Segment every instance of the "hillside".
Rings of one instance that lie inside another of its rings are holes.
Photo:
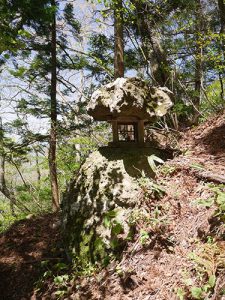
[[[134,239],[128,242],[121,261],[112,263],[108,267],[93,275],[80,276],[76,270],[72,270],[63,264],[56,266],[59,262],[65,262],[56,215],[49,215],[36,217],[18,222],[0,237],[0,291],[1,299],[7,300],[26,299],[56,299],[61,296],[61,299],[132,299],[140,300],[201,299],[225,299],[225,229],[224,225],[225,195],[225,114],[224,112],[195,128],[182,133],[182,137],[179,143],[181,154],[173,159],[166,162],[157,172],[157,185],[165,190],[164,195],[154,199],[145,200],[137,210],[138,214],[135,223],[135,230]],[[42,273],[42,281],[39,280]],[[63,276],[68,273],[68,277]]]

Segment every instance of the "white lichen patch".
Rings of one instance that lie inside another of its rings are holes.
[[[172,92],[168,88],[164,87],[155,87],[150,85],[144,81],[140,79],[136,78],[118,78],[113,82],[105,85],[101,87],[101,88],[94,92],[88,105],[88,113],[92,116],[97,120],[103,120],[106,114],[126,114],[127,108],[132,109],[132,114],[144,119],[150,120],[154,117],[160,117],[166,114],[168,110],[173,104],[170,97]]]

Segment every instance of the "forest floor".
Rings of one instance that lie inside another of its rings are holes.
[[[20,300],[25,299],[30,299],[36,284],[43,273],[43,262],[49,260],[57,263],[58,260],[62,261],[61,250],[59,247],[60,236],[58,223],[58,216],[54,214],[48,214],[41,216],[31,216],[31,218],[22,220],[15,223],[5,232],[0,237],[0,300],[12,300],[16,299]]]
[[[112,264],[95,275],[72,279],[68,277],[58,276],[59,281],[47,278],[53,267],[64,260],[60,239],[60,235],[57,215],[51,214],[20,221],[14,224],[10,229],[0,236],[0,300],[39,299],[71,299],[78,299],[165,300],[202,299],[225,300],[225,244],[224,207],[218,205],[225,205],[225,113],[222,113],[197,127],[183,132],[182,137],[179,142],[181,154],[163,165],[157,174],[157,184],[162,185],[166,192],[159,200],[150,200],[146,205],[150,210],[161,209],[161,213],[155,225],[138,224],[149,234],[144,243],[142,235],[138,233],[135,242],[129,242],[128,246],[119,265]],[[58,264],[58,268],[55,272],[53,278],[62,273]]]

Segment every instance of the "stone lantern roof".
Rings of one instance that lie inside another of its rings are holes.
[[[88,114],[98,121],[107,121],[112,124],[113,142],[109,143],[110,146],[116,147],[131,146],[146,147],[145,138],[145,124],[153,122],[159,117],[164,116],[172,105],[172,102],[169,95],[171,91],[164,87],[154,87],[145,82],[144,80],[136,78],[118,78],[113,82],[108,84],[101,87],[101,88],[94,92],[88,105]]]
[[[154,121],[156,117],[164,116],[173,104],[170,98],[171,91],[165,87],[155,87],[150,85],[141,79],[135,78],[118,78],[113,82],[103,86],[94,92],[88,105],[88,114],[92,116],[95,120],[102,121],[109,121],[114,119],[127,118],[136,118],[148,122]]]

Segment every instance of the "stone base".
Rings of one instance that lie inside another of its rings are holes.
[[[152,147],[150,143],[141,144],[129,142],[124,142],[126,143],[120,142],[123,143],[123,147],[116,143],[110,143],[108,147],[101,147],[99,150],[100,154],[104,157],[110,162],[114,161],[114,165],[119,161],[121,161],[127,174],[132,177],[136,178],[140,177],[144,174],[148,177],[154,178],[155,175],[148,162],[148,157],[152,155],[156,155],[162,159],[165,160],[172,158],[172,152]]]
[[[154,148],[154,146],[150,143],[144,143],[132,141],[129,142],[125,141],[120,141],[116,142],[110,142],[108,143],[108,147],[117,148]]]
[[[122,226],[122,230],[124,235],[124,243],[129,232],[129,216],[133,209],[140,199],[143,194],[143,189],[137,179],[144,175],[150,177],[154,177],[154,173],[151,169],[148,162],[148,156],[153,154],[163,159],[167,158],[165,152],[162,150],[151,148],[126,147],[126,148],[103,147],[96,151],[90,154],[81,167],[76,177],[71,183],[63,197],[62,208],[63,223],[62,224],[64,243],[69,256],[79,257],[79,263],[86,265],[87,261],[91,261],[102,260],[109,251],[111,246],[111,250],[118,254],[118,249],[112,247],[114,241],[121,246],[118,236],[113,233],[112,226]],[[111,223],[110,227],[105,225],[105,220]]]

